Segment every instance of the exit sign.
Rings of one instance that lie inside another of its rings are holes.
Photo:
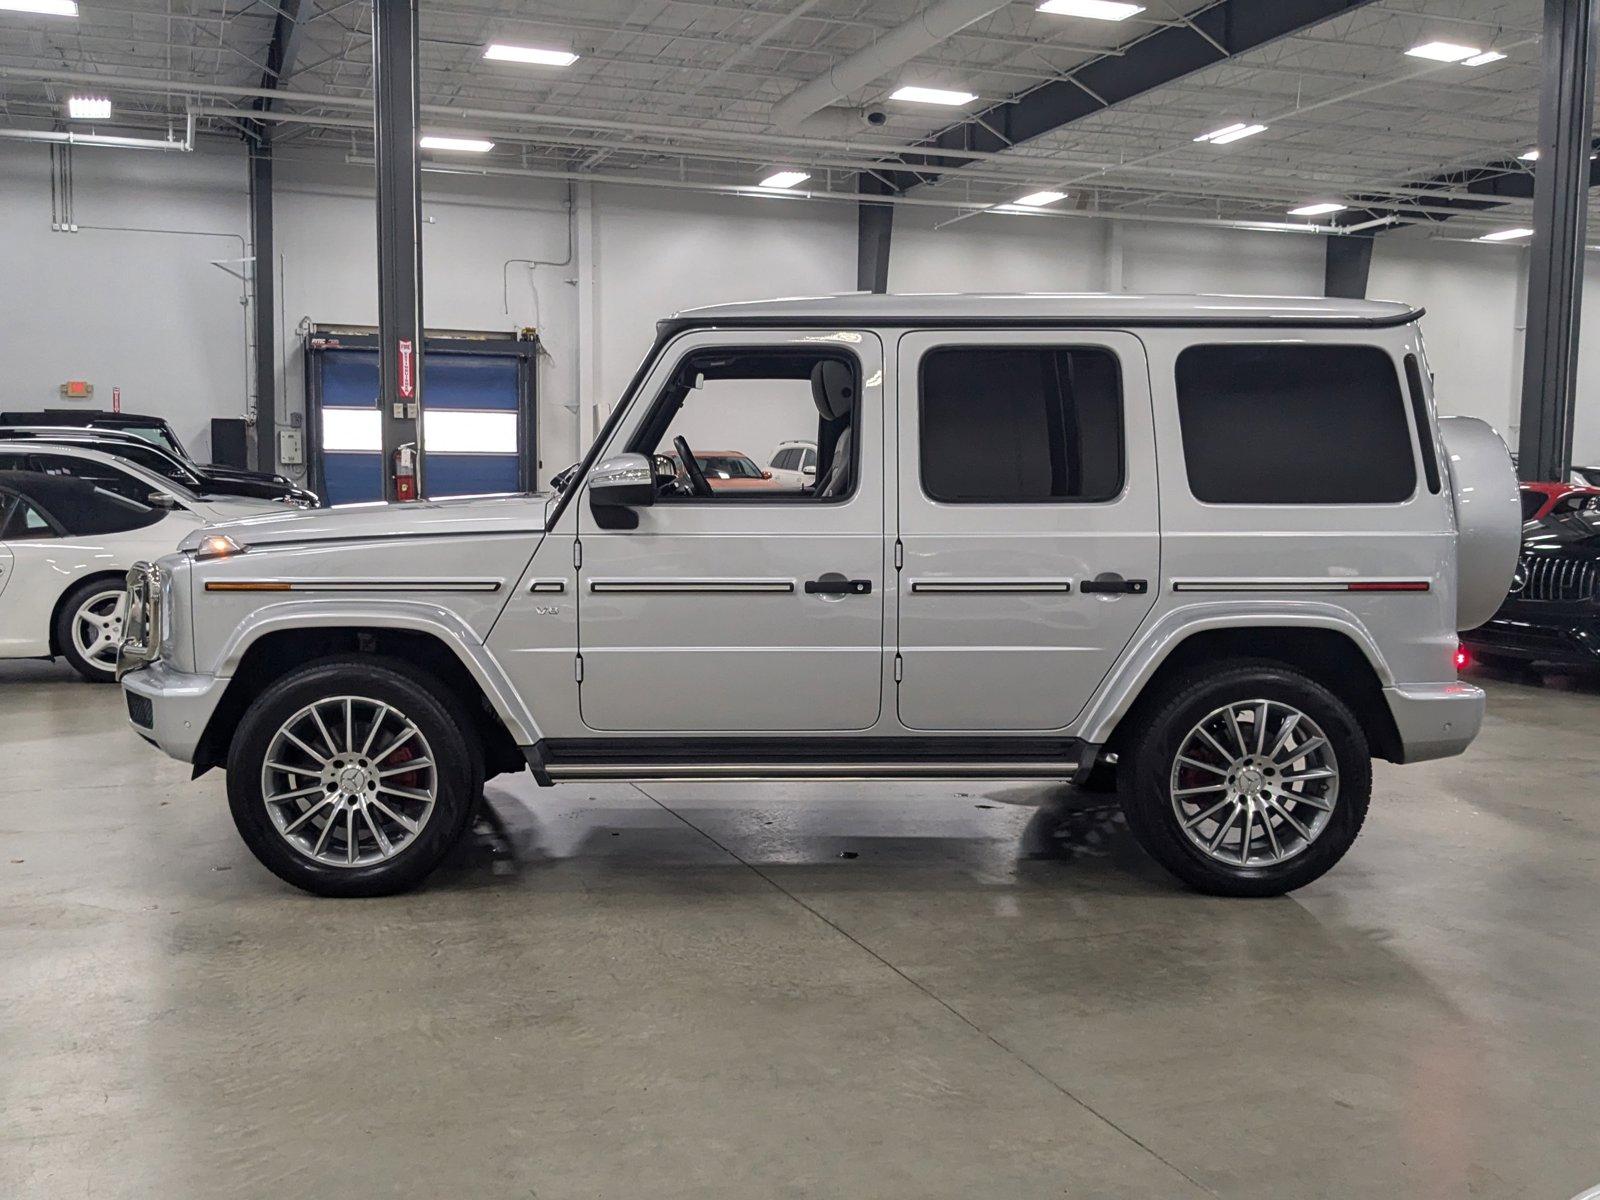
[[[87,381],[77,380],[68,380],[60,385],[59,393],[62,398],[71,399],[87,399],[92,397],[94,392],[93,385]]]

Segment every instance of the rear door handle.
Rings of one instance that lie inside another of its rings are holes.
[[[861,595],[870,594],[872,590],[872,581],[867,579],[850,579],[840,574],[830,572],[816,579],[806,581],[804,585],[805,594],[840,595]]]
[[[1104,573],[1094,579],[1083,581],[1079,586],[1080,592],[1092,594],[1096,593],[1107,594],[1145,594],[1148,590],[1148,581],[1144,579],[1127,579],[1115,573]]]

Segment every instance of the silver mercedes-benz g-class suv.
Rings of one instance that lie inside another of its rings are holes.
[[[1520,511],[1507,448],[1483,422],[1436,418],[1416,310],[1397,303],[1243,297],[855,295],[703,308],[670,318],[585,458],[547,495],[319,510],[249,518],[192,534],[177,553],[131,571],[122,681],[134,729],[196,770],[225,766],[232,816],[253,853],[285,881],[325,896],[389,893],[420,882],[467,828],[487,776],[528,768],[540,783],[601,779],[1041,778],[1117,787],[1133,834],[1156,859],[1197,889],[1232,895],[1277,895],[1322,876],[1352,845],[1368,808],[1373,756],[1403,764],[1462,752],[1479,730],[1485,695],[1456,677],[1457,630],[1486,620],[1503,598],[1517,557]],[[816,443],[816,472],[788,480],[718,467],[789,440]]]

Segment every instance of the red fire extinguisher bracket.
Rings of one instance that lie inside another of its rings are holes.
[[[397,448],[393,455],[395,501],[412,501],[417,499],[416,456],[414,443],[407,443]]]

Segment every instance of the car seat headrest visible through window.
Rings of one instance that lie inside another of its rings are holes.
[[[835,420],[849,415],[852,410],[855,396],[854,373],[846,363],[837,360],[825,359],[816,363],[811,374],[811,385],[814,402],[823,420]]]

